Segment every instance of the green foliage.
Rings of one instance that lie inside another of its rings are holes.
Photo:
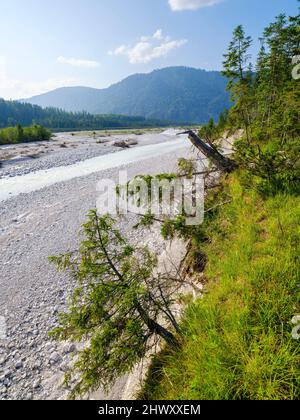
[[[140,186],[140,181],[144,181],[146,184],[146,190],[142,193],[147,195],[148,203],[146,210],[143,206],[139,215],[141,220],[133,227],[136,229],[140,227],[147,227],[152,225],[156,221],[161,223],[161,234],[165,240],[173,239],[176,235],[186,239],[192,236],[198,236],[198,227],[190,226],[186,225],[186,215],[179,215],[173,218],[168,214],[161,215],[159,219],[155,215],[151,213],[151,203],[153,191],[153,185],[158,186],[155,182],[161,182],[166,181],[170,182],[175,181],[182,185],[183,179],[185,177],[191,179],[196,170],[196,165],[194,161],[182,158],[178,160],[179,174],[171,174],[165,173],[152,176],[153,175],[139,175],[125,185],[118,185],[116,191],[119,196],[127,194],[127,197],[133,196],[137,193],[138,198],[142,194]],[[174,192],[170,186],[170,196],[168,195],[175,211],[176,211],[176,202],[174,198]],[[155,191],[156,196],[154,200],[159,200],[162,204],[162,196],[161,192]],[[139,203],[137,199],[136,201],[137,208]]]
[[[150,212],[149,212],[139,218],[141,219],[139,221],[134,227],[134,229],[138,229],[140,227],[148,227],[152,226],[155,221],[155,216]]]
[[[249,70],[249,64],[250,56],[248,52],[251,45],[252,41],[251,37],[245,35],[244,28],[240,25],[233,31],[233,38],[229,45],[228,52],[224,56],[225,59],[223,63],[224,69],[223,74],[227,77],[228,81],[228,89],[231,90],[237,86],[237,83],[240,84],[247,81]]]
[[[141,187],[141,183],[145,183],[146,189],[143,194],[146,194],[145,201],[148,201],[148,207],[146,210],[145,208],[141,209],[145,215],[136,227],[143,226],[147,226],[151,225],[154,221],[154,217],[149,210],[151,210],[152,188],[154,181],[159,183],[165,181],[171,182],[177,179],[178,175],[174,174],[162,173],[164,174],[153,175],[155,176],[147,175],[137,175],[130,181],[125,185],[117,185],[116,190],[117,195],[120,196],[125,194],[129,198],[135,196],[136,193],[142,194]]]
[[[249,50],[251,39],[245,35],[243,28],[239,26],[235,29],[232,41],[225,57],[223,74],[228,78],[228,86],[235,104],[226,115],[221,115],[217,126],[212,122],[201,129],[200,134],[210,143],[219,136],[225,129],[232,133],[239,128],[244,129],[244,137],[236,146],[235,158],[242,168],[247,171],[242,173],[246,185],[268,194],[284,190],[292,192],[299,191],[300,167],[299,142],[300,117],[299,112],[300,86],[299,81],[292,78],[293,57],[300,54],[299,16],[288,18],[284,15],[279,15],[275,21],[266,28],[260,41],[262,45],[260,53],[257,60],[255,72],[251,70]]]
[[[158,181],[158,182],[166,180],[168,181],[172,181],[177,178],[177,175],[175,174],[169,173],[171,174],[165,173],[161,173],[163,174],[151,175],[139,175],[134,178],[133,184],[134,186],[134,181],[137,181],[142,180],[146,182],[149,190],[150,188],[151,190],[151,185],[152,181]]]
[[[281,191],[285,191],[294,194],[299,194],[300,190],[300,144],[298,139],[291,140],[283,146],[281,139],[274,139],[271,143],[253,144],[247,147],[242,140],[236,144],[236,153],[237,159],[242,167],[246,168],[246,171],[242,172],[241,178],[244,186],[251,189],[255,189],[265,195],[275,194]]]
[[[11,127],[3,129],[0,129],[0,144],[12,144],[26,142],[43,141],[47,141],[51,139],[52,133],[47,129],[41,126],[36,125],[29,127],[22,127],[20,124],[15,127]]]
[[[19,124],[26,125],[39,124],[44,126],[53,130],[63,130],[67,131],[84,130],[97,130],[119,128],[130,128],[168,126],[170,122],[153,119],[147,120],[146,118],[138,116],[110,115],[94,115],[84,112],[68,112],[55,108],[44,108],[26,103],[20,103],[16,101],[6,101],[0,98],[0,128]]]
[[[175,297],[174,293],[178,287],[178,283],[153,271],[157,266],[157,259],[146,247],[132,248],[114,226],[115,221],[108,216],[99,217],[96,211],[91,211],[83,228],[83,238],[79,254],[70,254],[50,258],[60,269],[69,271],[77,283],[68,312],[60,315],[60,327],[53,332],[54,337],[64,340],[70,339],[83,342],[85,346],[71,370],[66,377],[68,383],[75,378],[75,385],[72,390],[72,397],[103,386],[106,390],[121,376],[130,371],[156,342],[156,337],[160,336],[171,346],[177,345],[177,339],[173,333],[159,323],[172,325],[172,330],[180,332],[170,308]]]
[[[207,124],[202,126],[199,131],[198,134],[200,138],[205,140],[211,147],[216,148],[217,148],[219,139],[221,134],[222,134],[223,128],[222,131],[221,131],[219,126],[215,124],[213,119],[210,119],[208,123]],[[220,120],[224,118],[224,113],[219,116]]]
[[[275,22],[269,25],[265,30],[261,40],[262,44],[261,52],[256,66],[257,76],[255,82],[255,105],[256,111],[253,125],[254,133],[253,132],[254,141],[269,142],[273,137],[280,138],[284,143],[290,138],[294,138],[299,136],[299,98],[300,90],[298,81],[292,78],[292,61],[294,56],[300,53],[299,44],[299,16],[293,18],[287,19],[285,15],[280,15]]]
[[[185,176],[190,179],[192,179],[193,175],[196,171],[197,170],[196,163],[195,161],[189,159],[181,158],[178,161],[178,172],[180,176]]]
[[[227,78],[228,82],[227,88],[231,93],[234,104],[230,114],[234,117],[236,124],[242,126],[245,130],[246,137],[249,144],[249,127],[251,123],[251,115],[249,111],[253,104],[253,77],[252,68],[249,51],[252,41],[251,37],[245,35],[244,28],[240,25],[233,31],[233,38],[229,46],[228,51],[224,56],[224,60],[223,64],[224,68],[223,73]]]
[[[219,116],[217,123],[215,123],[213,119],[210,119],[208,123],[201,126],[198,132],[198,136],[202,139],[206,141],[209,145],[219,151],[220,145],[220,141],[226,129],[228,133],[236,131],[232,125],[230,120],[231,114],[229,116],[229,110],[224,110]]]
[[[228,120],[228,118],[229,110],[226,110],[219,115],[218,124],[217,126],[220,131],[223,132],[226,127]]]
[[[168,219],[163,222],[161,230],[161,233],[164,239],[167,240],[173,239],[176,236],[186,239],[187,239],[194,235],[195,233],[195,227],[193,226],[186,226],[186,218],[182,215],[178,215],[176,218],[172,219]]]
[[[292,318],[300,312],[299,278],[300,232],[299,228],[300,210],[300,197],[281,193],[263,200],[260,195],[252,191],[245,191],[238,180],[241,174],[237,173],[230,178],[230,192],[234,200],[222,209],[214,220],[208,232],[210,239],[201,245],[201,251],[206,253],[208,261],[204,274],[206,294],[187,308],[181,326],[184,335],[182,347],[176,350],[167,348],[156,358],[143,391],[139,397],[150,400],[297,400],[300,396],[300,343],[292,338]]]
[[[224,62],[224,70],[234,103],[228,114],[220,117],[218,125],[212,121],[200,130],[200,134],[211,144],[222,128],[232,132],[241,127],[244,131],[244,137],[235,144],[235,156],[240,168],[226,180],[231,200],[226,206],[215,205],[217,197],[212,197],[212,207],[208,208],[204,225],[198,230],[186,232],[182,220],[169,221],[163,229],[166,237],[184,233],[193,238],[193,249],[206,254],[208,263],[203,274],[207,293],[188,307],[181,326],[184,337],[182,347],[176,350],[167,348],[155,359],[141,397],[145,399],[230,400],[298,400],[300,396],[300,353],[299,342],[292,337],[292,318],[300,312],[299,278],[300,232],[299,228],[300,210],[299,187],[300,183],[299,80],[292,79],[292,57],[299,54],[299,15],[288,19],[282,14],[264,32],[261,49],[254,74],[249,63],[249,48],[252,40],[246,36],[242,27],[237,27]]]

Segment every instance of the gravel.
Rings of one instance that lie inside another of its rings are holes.
[[[56,167],[71,165],[81,161],[110,153],[120,152],[120,144],[125,144],[129,147],[137,147],[140,145],[154,144],[166,140],[170,140],[169,135],[161,134],[128,135],[122,134],[108,137],[98,136],[94,137],[77,134],[75,137],[70,134],[59,133],[54,136],[53,140],[47,142],[20,144],[9,146],[0,146],[0,160],[2,167],[0,164],[0,179],[10,177],[20,176],[41,170],[45,170]]]
[[[7,338],[0,341],[0,400],[13,399],[66,399],[69,391],[62,384],[64,374],[74,354],[79,350],[76,343],[57,343],[50,338],[49,332],[58,325],[57,314],[66,309],[70,295],[74,287],[73,280],[63,273],[59,273],[48,261],[48,256],[64,253],[78,248],[79,241],[78,232],[89,209],[94,208],[97,200],[96,183],[103,178],[118,179],[118,170],[114,169],[56,184],[38,191],[27,194],[22,194],[0,204],[0,242],[1,246],[0,261],[1,270],[0,279],[0,316],[5,318],[7,329]],[[152,174],[164,171],[174,171],[178,158],[189,154],[188,147],[170,155],[166,154],[149,160],[121,167],[128,170],[129,177],[142,173]],[[126,216],[119,227],[132,243],[148,243],[151,249],[161,253],[165,246],[159,234],[159,225],[148,229],[133,230],[132,226],[137,222],[136,216]],[[22,165],[21,173],[34,170],[41,165],[55,166],[66,159],[63,147],[60,152],[52,154],[48,162],[43,158]],[[125,383],[121,381],[108,395],[102,394],[103,399],[119,399]],[[19,174],[18,169],[14,165],[7,171],[13,176]],[[69,158],[68,162],[78,159],[77,150]]]
[[[13,177],[23,175],[41,170],[46,170],[55,167],[70,165],[88,159],[103,155],[109,153],[113,153],[119,151],[119,149],[109,144],[104,143],[100,144],[94,143],[96,142],[88,138],[85,142],[83,138],[82,142],[71,143],[65,148],[61,148],[60,143],[56,142],[47,143],[37,146],[33,155],[37,157],[31,157],[25,154],[22,158],[18,154],[15,159],[3,161],[3,165],[0,169],[0,178]],[[17,145],[14,153],[19,153]],[[32,145],[33,149],[36,145]]]

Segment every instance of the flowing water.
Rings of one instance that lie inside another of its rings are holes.
[[[144,160],[154,158],[161,155],[175,151],[181,148],[190,146],[185,136],[180,136],[170,141],[123,150],[116,153],[112,153],[86,160],[72,165],[57,167],[51,169],[39,171],[16,177],[0,179],[0,201],[4,201],[22,193],[29,193],[57,183],[70,180],[74,178],[85,176],[101,171]]]

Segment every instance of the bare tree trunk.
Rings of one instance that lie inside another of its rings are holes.
[[[165,340],[171,347],[178,346],[179,343],[175,336],[169,331],[165,328],[156,322],[156,321],[149,317],[147,313],[137,301],[136,303],[136,307],[139,314],[147,326],[150,331],[157,334]]]
[[[202,140],[191,130],[181,134],[188,134],[189,138],[193,145],[205,155],[209,159],[213,161],[213,162],[219,170],[224,172],[229,173],[237,169],[238,165],[234,160],[230,159],[223,155],[218,151],[214,148],[207,144]]]

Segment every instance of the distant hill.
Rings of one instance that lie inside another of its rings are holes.
[[[26,103],[21,103],[17,101],[6,101],[0,98],[0,128],[15,126],[19,124],[23,126],[28,126],[38,124],[57,131],[90,130],[124,128],[142,128],[162,126],[168,126],[170,123],[166,121],[150,120],[140,116],[108,115],[95,115],[85,112],[80,112],[74,113],[68,112],[55,108],[43,108],[39,106]]]
[[[230,106],[229,95],[226,91],[226,80],[218,71],[208,71],[184,67],[170,67],[154,71],[148,74],[135,74],[106,89],[96,89],[84,87],[71,87],[61,88],[26,100],[26,102],[44,107],[54,107],[74,112],[85,111],[95,114],[115,114],[132,116],[137,115],[152,119],[170,120],[176,122],[204,123],[210,118],[217,118],[222,111]]]

